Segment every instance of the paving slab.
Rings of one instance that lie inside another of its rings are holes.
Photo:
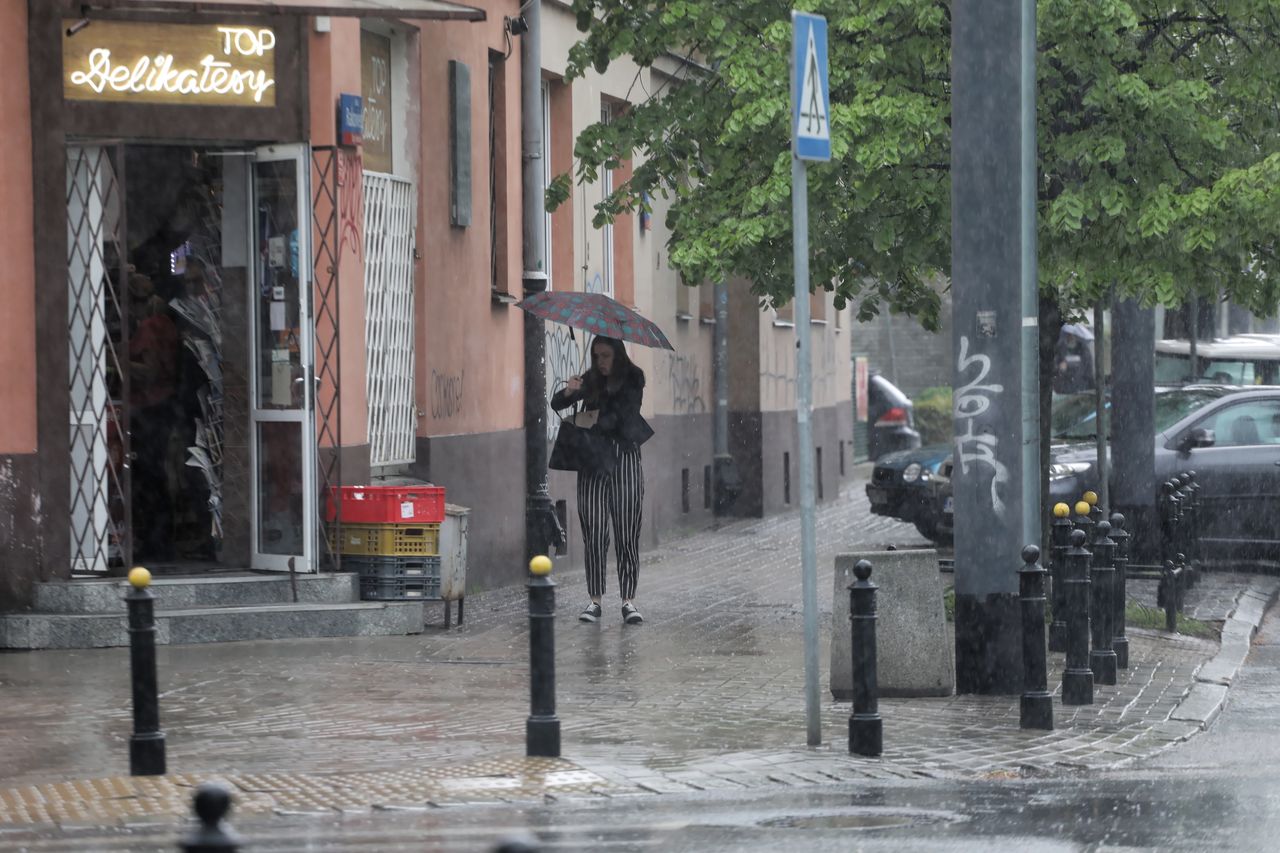
[[[1220,651],[1215,641],[1131,628],[1130,664],[1113,687],[1098,687],[1095,705],[1067,708],[1060,705],[1062,654],[1049,658],[1056,728],[1050,732],[1020,730],[1017,695],[881,699],[886,751],[878,760],[847,755],[848,702],[822,701],[822,744],[806,747],[798,515],[724,523],[643,553],[638,601],[648,621],[625,627],[611,604],[601,624],[585,625],[572,619],[586,595],[581,573],[557,568],[557,706],[562,725],[563,758],[547,765],[523,765],[525,719],[529,713],[527,592],[520,587],[470,595],[463,627],[429,628],[419,636],[236,643],[159,648],[161,713],[173,775],[150,781],[124,779],[131,722],[127,649],[26,652],[0,655],[0,756],[0,827],[36,824],[112,824],[185,815],[193,786],[212,777],[231,780],[240,811],[341,813],[486,802],[612,797],[759,785],[810,786],[857,778],[974,778],[985,774],[1042,775],[1074,768],[1107,768],[1141,760],[1195,735],[1213,716],[1188,703],[1195,678]],[[911,527],[869,515],[860,482],[817,510],[820,622],[831,624],[836,552],[924,546]],[[1249,581],[1208,576],[1202,585],[1216,584],[1213,600],[1238,602]],[[826,660],[831,636],[824,634],[818,660]],[[42,787],[77,782],[75,790]],[[128,796],[109,794],[128,782]]]

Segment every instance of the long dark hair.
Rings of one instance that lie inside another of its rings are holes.
[[[615,388],[629,382],[637,384],[642,389],[645,384],[644,372],[630,360],[621,341],[614,338],[603,336],[596,336],[592,341],[588,351],[591,355],[592,365],[584,376],[584,383],[587,399],[597,400],[606,390],[608,382],[595,366],[594,350],[597,343],[602,343],[609,347],[613,354],[613,363],[611,375],[616,378]]]

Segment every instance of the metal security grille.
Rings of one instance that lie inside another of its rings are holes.
[[[412,463],[415,459],[416,406],[414,392],[414,263],[415,191],[412,183],[384,173],[364,172],[364,225],[368,425],[372,467]]]
[[[320,521],[324,522],[328,495],[331,488],[342,484],[341,463],[340,372],[339,254],[341,241],[339,221],[340,173],[345,173],[342,151],[333,147],[317,147],[312,150],[312,201],[314,308],[315,325],[316,427],[319,450],[317,455]],[[320,536],[320,547],[328,558],[319,561],[337,570],[341,570],[341,557],[331,546],[328,536]],[[335,505],[340,513],[340,502]]]
[[[66,148],[66,178],[71,499],[70,518],[72,572],[77,573],[104,573],[113,565],[128,565],[132,559],[128,415],[128,372],[121,369],[129,350],[128,284],[122,240],[125,233],[123,190],[123,146],[73,145]],[[143,452],[155,452],[154,448],[139,448]]]

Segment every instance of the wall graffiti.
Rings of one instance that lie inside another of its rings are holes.
[[[986,466],[992,471],[991,488],[992,507],[998,517],[1004,517],[1005,503],[1000,494],[1000,487],[1009,480],[1008,471],[996,456],[999,445],[999,437],[989,432],[975,432],[975,419],[989,409],[994,398],[1004,391],[1001,384],[983,384],[991,369],[991,357],[981,353],[969,354],[969,338],[962,335],[956,374],[959,381],[972,366],[977,366],[978,373],[955,392],[954,411],[957,433],[955,437],[956,455],[962,473],[968,474],[970,463]]]
[[[363,160],[359,148],[353,150],[343,149],[338,158],[337,177],[338,186],[339,226],[340,243],[339,254],[349,246],[356,255],[362,259],[364,250],[363,230],[364,226],[363,197]]]
[[[458,374],[442,374],[432,369],[431,408],[432,417],[436,419],[447,419],[461,413],[465,397],[465,370]]]
[[[704,414],[708,409],[702,394],[698,361],[692,356],[670,355],[668,378],[671,388],[673,410],[679,414]]]
[[[554,442],[559,426],[559,415],[550,408],[549,401],[553,393],[563,387],[570,377],[578,375],[585,371],[588,365],[587,349],[590,335],[580,331],[572,332],[568,327],[548,322],[545,327],[545,354],[546,398],[548,402],[547,423],[548,442]]]

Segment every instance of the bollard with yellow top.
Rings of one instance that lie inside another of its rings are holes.
[[[130,774],[135,776],[164,775],[166,771],[165,736],[159,726],[158,686],[155,644],[154,595],[150,592],[151,573],[144,567],[134,567],[128,574],[128,581],[131,587],[125,596],[128,612],[134,729],[130,739]]]
[[[553,562],[546,556],[538,555],[529,562],[530,580],[526,583],[529,592],[530,684],[531,712],[526,724],[526,752],[527,756],[560,757],[560,723],[556,715],[555,688],[555,644],[554,640],[555,584],[550,578]]]
[[[1075,518],[1074,523],[1076,529],[1085,531],[1086,537],[1086,543],[1092,543],[1094,536],[1094,522],[1091,516],[1094,505],[1083,499],[1083,498],[1074,505]]]
[[[1058,503],[1053,508],[1054,520],[1051,526],[1050,539],[1050,569],[1052,620],[1049,630],[1048,646],[1050,651],[1059,652],[1066,652],[1067,623],[1066,618],[1067,602],[1065,580],[1065,563],[1070,534],[1074,528],[1070,519],[1071,507],[1065,503]]]
[[[1088,490],[1082,496],[1082,500],[1090,505],[1089,515],[1091,520],[1095,525],[1099,522],[1105,519],[1105,509],[1100,503],[1099,495],[1094,490]]]

